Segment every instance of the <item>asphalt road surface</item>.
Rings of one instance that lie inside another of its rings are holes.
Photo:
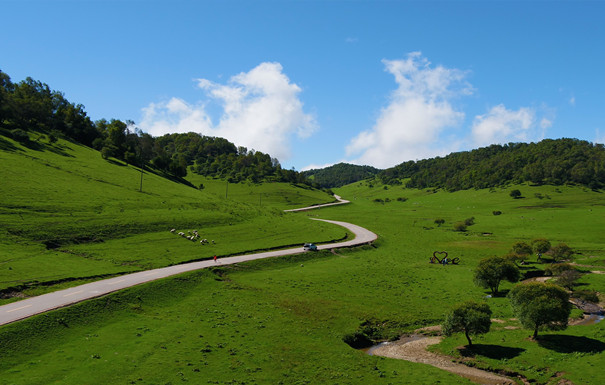
[[[11,323],[25,318],[113,292],[136,285],[186,272],[219,265],[227,265],[265,258],[304,253],[303,246],[296,248],[221,258],[216,261],[208,260],[177,265],[129,274],[90,283],[26,299],[5,305],[0,306],[0,325]],[[344,222],[312,218],[345,227],[355,235],[354,239],[347,241],[330,244],[318,245],[319,250],[356,246],[369,243],[377,239],[377,235],[366,229],[356,225]],[[308,208],[296,209],[297,212],[325,206],[319,205]],[[336,197],[339,202],[326,205],[349,203]]]

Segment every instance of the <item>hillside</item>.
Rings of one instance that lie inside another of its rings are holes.
[[[59,91],[53,90],[45,83],[29,78],[17,83],[12,82],[9,76],[0,70],[0,134],[13,139],[26,146],[35,147],[36,143],[31,142],[29,133],[43,134],[50,143],[54,143],[60,137],[99,150],[105,159],[114,158],[129,164],[152,168],[171,178],[184,178],[190,171],[205,176],[226,178],[233,183],[245,181],[256,183],[264,181],[294,183],[312,185],[312,183],[300,173],[293,170],[282,169],[278,160],[264,153],[236,145],[223,138],[207,136],[191,132],[167,134],[157,138],[143,132],[131,121],[124,122],[116,119],[92,121],[87,115],[84,106],[71,102]]]
[[[232,184],[225,180],[200,177],[192,179],[196,186],[205,185],[202,189],[192,187],[193,183],[179,179],[174,181],[148,170],[143,170],[113,158],[104,159],[99,152],[88,147],[60,139],[50,141],[45,134],[31,132],[26,146],[8,137],[0,136],[0,161],[2,165],[0,191],[0,292],[10,300],[28,294],[22,290],[46,290],[43,286],[168,265],[196,259],[210,258],[213,254],[226,255],[247,251],[308,242],[319,242],[344,237],[344,231],[283,213],[283,209],[333,201],[332,196],[320,191],[287,183],[255,184]],[[184,240],[168,231],[173,228],[186,232],[197,228],[204,238],[215,240],[217,244],[204,246]]]
[[[495,145],[466,152],[453,153],[448,156],[418,161],[409,161],[381,172],[377,177],[385,184],[401,184],[401,180],[406,180],[406,186],[412,188],[442,188],[450,191],[489,188],[527,182],[538,185],[545,184],[555,185],[574,184],[585,186],[594,189],[599,189],[605,187],[605,147],[601,144],[595,144],[575,139],[549,139],[536,143],[512,143],[505,145]]]
[[[362,166],[344,163],[339,163],[332,166],[320,169],[314,169],[302,172],[302,174],[309,178],[315,183],[324,188],[330,188],[339,187],[365,179],[371,178],[380,172],[380,170],[371,166]]]

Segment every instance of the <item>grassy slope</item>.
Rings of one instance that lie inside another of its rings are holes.
[[[219,255],[225,255],[310,241],[323,242],[344,237],[345,231],[334,226],[309,221],[294,215],[283,214],[282,209],[290,207],[285,200],[266,199],[262,207],[242,194],[233,194],[227,198],[213,193],[211,188],[199,190],[181,183],[176,183],[148,172],[143,175],[143,192],[139,192],[141,170],[120,163],[103,160],[97,152],[85,147],[61,141],[54,145],[41,142],[36,150],[25,148],[8,139],[3,139],[0,154],[2,184],[0,188],[0,289],[31,283],[90,277],[133,271]],[[332,200],[324,193],[284,185],[262,187],[267,195],[291,196],[294,203],[303,205]],[[216,244],[203,246],[186,240],[168,232],[172,227],[185,232],[196,228],[204,238],[216,240]],[[36,288],[24,294],[33,294],[40,291]],[[242,188],[237,185],[231,185],[235,192]],[[47,249],[47,244],[61,247]]]
[[[325,252],[251,263],[191,274],[146,285],[0,328],[0,340],[5,345],[0,354],[0,376],[8,383],[22,384],[49,383],[123,383],[160,384],[182,382],[232,384],[306,383],[339,384],[437,383],[454,384],[465,382],[459,378],[425,365],[367,356],[348,347],[342,340],[343,335],[354,332],[365,319],[380,327],[384,337],[438,323],[451,305],[466,299],[482,300],[487,293],[472,284],[472,269],[485,256],[506,254],[515,241],[546,237],[554,243],[565,242],[580,251],[579,261],[603,261],[605,254],[602,232],[605,219],[602,194],[580,189],[518,186],[526,198],[513,201],[506,190],[431,193],[417,190],[370,188],[359,184],[336,191],[354,203],[350,205],[297,214],[301,219],[310,216],[349,221],[378,232],[377,247],[340,251],[338,256]],[[582,385],[599,376],[605,355],[598,340],[603,338],[603,324],[573,327],[558,333],[545,332],[551,343],[544,346],[526,340],[529,330],[504,330],[503,326],[516,326],[506,298],[487,299],[496,317],[507,321],[475,342],[485,346],[484,354],[477,357],[486,365],[508,368],[545,384],[556,371]],[[427,260],[435,250],[445,250],[462,261],[459,266],[430,265]],[[466,233],[452,232],[452,223],[473,216],[476,223]],[[594,273],[583,278],[587,288],[604,291],[605,280]],[[453,353],[464,337],[447,338],[440,349]],[[439,228],[433,222],[436,217],[447,221]],[[391,199],[387,204],[375,203],[374,198]],[[569,341],[581,345],[564,348]],[[535,192],[551,198],[538,199]],[[494,217],[494,209],[504,213]],[[404,202],[395,201],[401,197],[409,198]],[[512,284],[502,285],[505,292]]]

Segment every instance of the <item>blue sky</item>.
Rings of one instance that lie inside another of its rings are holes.
[[[0,41],[0,69],[17,82],[29,76],[63,92],[69,101],[83,104],[91,119],[130,119],[151,135],[190,131],[227,138],[235,144],[271,154],[286,168],[321,167],[343,161],[385,168],[406,161],[444,155],[496,143],[539,141],[545,138],[573,137],[601,143],[605,142],[605,22],[605,2],[559,1],[238,1],[55,1],[5,0],[1,2],[3,37]]]

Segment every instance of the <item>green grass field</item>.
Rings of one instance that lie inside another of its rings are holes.
[[[184,183],[176,183],[147,171],[143,175],[143,188],[140,192],[141,171],[137,168],[101,158],[98,152],[85,147],[63,141],[53,145],[41,141],[37,150],[28,149],[11,141],[10,151],[0,151],[3,182],[0,186],[0,290],[19,294],[1,302],[52,289],[53,284],[70,281],[74,284],[91,278],[157,267],[220,255],[229,255],[308,242],[325,242],[345,237],[346,233],[342,228],[310,221],[300,216],[285,214],[282,209],[333,201],[332,197],[322,192],[285,184],[231,186],[232,193],[226,197],[217,193],[227,182],[218,180],[204,180],[205,189],[200,190]],[[202,237],[216,242],[203,246],[189,241],[168,232],[173,228],[185,232],[197,229]],[[242,192],[247,189],[255,193],[254,198]],[[196,175],[191,175],[193,182],[199,181]],[[279,197],[290,197],[290,203]],[[259,203],[259,196],[266,198]]]
[[[167,184],[174,192],[162,194],[164,180],[149,181],[150,200],[181,206],[182,217],[171,216],[176,209],[158,209],[157,218],[172,218],[175,228],[186,229],[196,223],[195,208],[185,208],[195,195],[211,194],[217,207],[207,229],[226,255],[251,245],[290,243],[299,235],[318,241],[341,237],[343,230],[328,226],[317,228],[308,216],[352,222],[379,234],[374,246],[285,257],[211,269],[165,279],[0,327],[0,377],[5,384],[173,384],[186,382],[198,384],[458,384],[470,382],[430,366],[366,355],[346,345],[342,338],[363,328],[377,339],[391,339],[421,327],[439,324],[451,306],[468,299],[488,302],[497,320],[488,334],[476,338],[475,366],[517,372],[537,384],[555,384],[564,377],[577,385],[602,383],[602,367],[605,362],[604,323],[588,326],[572,326],[560,332],[541,331],[541,343],[530,341],[531,330],[518,329],[506,297],[486,298],[488,292],[472,284],[472,271],[482,257],[507,254],[514,242],[543,238],[566,243],[576,251],[576,262],[598,267],[605,265],[605,207],[602,193],[575,187],[525,186],[451,193],[367,185],[363,182],[335,190],[352,204],[296,214],[281,214],[287,200],[320,203],[319,198],[296,188],[273,194],[268,186],[226,185],[225,181],[195,179],[193,185],[205,184],[203,191],[182,185]],[[40,248],[34,217],[39,213],[30,206],[6,209],[0,218],[10,231],[3,251],[17,250],[10,263],[33,267],[37,248],[42,260],[67,256],[74,259],[73,268],[85,269],[78,257],[85,258],[90,274],[109,268],[140,268],[178,262],[175,253],[187,260],[200,250],[171,234],[157,221],[135,215],[144,208],[128,200],[128,193],[107,198],[108,207],[125,207],[123,214],[114,208],[117,223],[143,223],[147,228],[124,237],[112,236],[101,242],[68,243],[53,251]],[[433,349],[458,357],[465,336],[455,334]],[[605,275],[592,273],[581,277],[582,288],[605,292]],[[458,266],[442,266],[428,263],[434,251],[445,251],[462,261]],[[86,223],[99,223],[100,229],[108,226],[87,208],[74,212]],[[12,234],[17,225],[18,212],[31,219],[32,227],[21,234]],[[243,243],[226,247],[222,229],[231,229]],[[476,222],[464,232],[453,231],[453,223],[474,216]],[[525,198],[512,200],[508,191],[519,187]],[[285,235],[263,241],[278,225]],[[63,224],[56,224],[56,233],[71,234]],[[545,268],[533,260],[526,270]],[[57,217],[69,215],[67,209],[56,208]],[[231,204],[221,206],[226,188]],[[135,183],[131,188],[133,197],[141,196]],[[505,282],[500,288],[505,294],[513,285]],[[227,208],[233,212],[224,219],[220,214]],[[442,217],[446,222],[439,227],[433,221]],[[131,257],[136,250],[142,250],[138,259]],[[42,221],[60,221],[42,215]],[[13,207],[20,200],[11,194]],[[114,166],[120,170],[130,170],[125,166]],[[64,276],[72,267],[64,266]],[[9,266],[3,261],[2,272]]]

